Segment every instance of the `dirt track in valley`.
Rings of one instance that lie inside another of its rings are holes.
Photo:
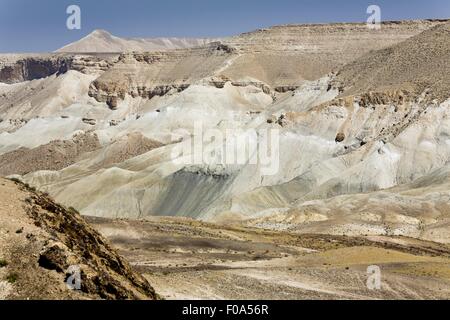
[[[183,218],[153,218],[143,221],[109,220],[98,218],[87,218],[92,224],[118,248],[137,270],[143,273],[159,294],[168,299],[437,299],[450,299],[450,248],[445,245],[405,238],[376,237],[366,238],[319,235],[301,235],[232,226],[208,224]],[[367,267],[373,265],[380,266],[382,278],[381,290],[368,290],[367,285]]]

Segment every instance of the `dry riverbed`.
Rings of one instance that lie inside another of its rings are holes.
[[[156,217],[141,221],[113,220],[98,218],[87,218],[101,233],[109,239],[130,262],[135,269],[142,273],[165,299],[424,299],[450,299],[450,248],[446,245],[400,237],[354,237],[319,235],[302,235],[258,229],[210,224],[183,218],[172,218]],[[370,290],[367,285],[369,266],[378,266],[381,271],[381,290]]]

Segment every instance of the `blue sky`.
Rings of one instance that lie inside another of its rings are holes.
[[[46,52],[55,50],[88,34],[95,29],[105,29],[118,36],[129,37],[150,37],[167,36],[190,37],[215,37],[231,35],[277,24],[296,23],[312,23],[365,21],[367,17],[366,10],[369,5],[374,4],[381,6],[383,20],[430,18],[450,18],[450,0],[272,0],[99,0],[0,0],[0,52]],[[72,4],[80,5],[82,22],[81,30],[67,30],[66,25],[66,8]]]

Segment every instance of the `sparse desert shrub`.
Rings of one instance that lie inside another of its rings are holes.
[[[21,185],[22,181],[20,181],[20,179],[14,177],[10,178],[9,179],[9,180],[16,183],[20,183]]]
[[[25,186],[29,191],[36,192],[36,188],[29,185],[30,184],[25,184]]]
[[[71,207],[69,207],[68,210],[70,213],[80,215],[80,213],[75,208]]]
[[[11,273],[7,275],[6,280],[11,284],[15,283],[18,279],[19,278],[18,274],[14,273]]]
[[[260,255],[256,255],[253,257],[252,258],[253,261],[264,260],[264,256]]]
[[[8,264],[8,262],[6,260],[2,259],[0,259],[0,268],[6,267]]]

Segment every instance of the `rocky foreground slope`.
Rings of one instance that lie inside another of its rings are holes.
[[[112,55],[61,55],[70,61],[68,71],[25,80],[2,68],[5,82],[0,87],[0,161],[4,174],[22,174],[17,177],[55,197],[58,201],[91,216],[140,218],[157,215],[184,216],[219,222],[239,221],[253,226],[303,233],[308,232],[332,234],[403,235],[444,243],[450,243],[449,221],[450,97],[448,90],[449,42],[449,21],[406,21],[383,23],[381,30],[370,30],[363,24],[279,26],[229,38],[200,47],[160,52],[137,52]],[[196,125],[242,138],[243,130],[271,130],[279,133],[278,170],[266,175],[260,163],[182,163],[176,152],[181,145],[196,135]],[[78,144],[76,138],[84,135],[96,137],[92,147]],[[18,61],[29,58],[9,57],[9,69]],[[24,159],[35,159],[39,156],[49,160],[24,163]]]
[[[102,236],[84,221],[82,217],[73,209],[68,209],[55,203],[48,195],[36,192],[22,184],[7,180],[1,178],[0,183],[0,299],[154,299],[158,297],[152,288],[142,276],[134,272],[126,261],[116,253]],[[72,285],[76,290],[71,290],[67,287],[66,282]],[[73,277],[79,275],[80,282]]]

